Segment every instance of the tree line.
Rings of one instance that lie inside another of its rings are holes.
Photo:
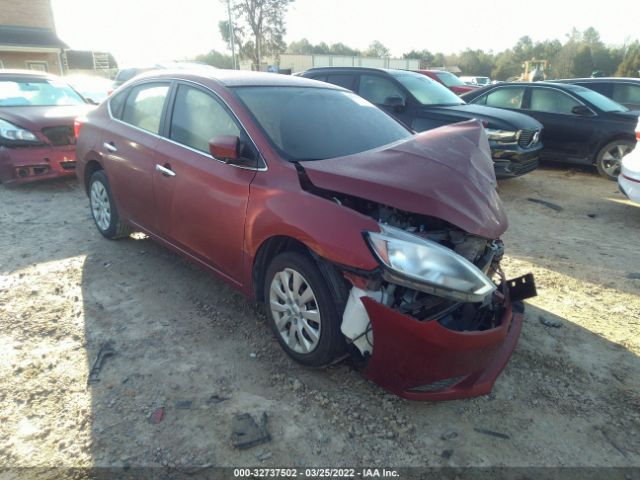
[[[419,60],[421,68],[441,68],[445,66],[458,66],[463,75],[487,76],[497,80],[508,80],[519,76],[523,71],[523,62],[530,60],[546,60],[550,63],[546,73],[548,78],[565,78],[586,77],[594,75],[611,76],[640,77],[640,41],[636,40],[622,46],[605,45],[597,31],[591,27],[583,31],[573,28],[566,36],[564,43],[557,39],[535,42],[528,36],[521,37],[512,48],[499,52],[468,49],[458,53],[445,54],[441,52],[432,52],[427,49],[410,51],[403,54],[402,58]],[[371,57],[390,57],[390,50],[379,41],[373,41],[366,50],[352,48],[340,42],[329,45],[323,41],[314,45],[304,38],[287,44],[283,40],[286,32],[284,17],[288,7],[294,0],[237,0],[232,10],[233,28],[228,21],[219,21],[219,31],[224,41],[230,44],[232,34],[238,57],[243,60],[249,60],[256,65],[262,64],[265,57],[276,57],[281,53],[304,54],[326,54]],[[196,60],[221,68],[233,68],[232,56],[214,50],[206,54],[198,55]]]

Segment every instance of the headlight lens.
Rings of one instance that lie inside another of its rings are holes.
[[[384,276],[388,281],[429,293],[456,300],[471,302],[480,302],[495,290],[496,286],[483,272],[470,262],[453,251],[437,243],[386,225],[380,225],[382,233],[366,232],[366,237],[375,255],[385,268]]]
[[[4,120],[0,119],[0,137],[6,140],[18,142],[35,142],[39,143],[39,139],[31,132],[27,130],[21,128],[11,123]]]
[[[519,131],[514,131],[502,130],[487,128],[485,130],[489,140],[500,143],[517,143],[519,135]]]

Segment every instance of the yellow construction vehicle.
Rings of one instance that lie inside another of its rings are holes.
[[[549,64],[548,60],[540,60],[532,59],[523,63],[524,72],[521,76],[521,81],[539,81],[547,79],[547,75]]]

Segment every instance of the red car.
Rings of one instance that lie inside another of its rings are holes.
[[[515,346],[523,321],[519,301],[532,285],[501,278],[499,264],[503,248],[499,238],[508,224],[498,193],[487,140],[481,123],[470,121],[416,135],[362,98],[340,87],[302,78],[262,73],[219,70],[210,73],[177,71],[147,73],[131,81],[79,123],[77,175],[85,187],[98,231],[110,239],[125,237],[131,230],[140,231],[216,274],[265,306],[272,330],[286,353],[309,367],[326,365],[350,353],[361,362],[364,374],[392,392],[410,399],[449,399],[488,393]]]
[[[25,183],[45,179],[75,175],[75,147],[76,139],[73,125],[75,117],[85,114],[92,106],[61,78],[39,72],[0,70],[0,181],[9,184]]]
[[[414,70],[415,72],[420,73],[433,79],[442,84],[458,95],[460,95],[479,88],[481,87],[468,85],[455,75],[447,71],[439,70]]]

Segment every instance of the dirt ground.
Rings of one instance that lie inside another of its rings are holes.
[[[258,309],[222,282],[144,237],[114,242],[103,239],[93,225],[86,197],[74,180],[0,190],[0,467],[33,466],[335,466],[640,466],[640,208],[626,201],[614,184],[590,172],[561,168],[546,168],[499,185],[509,216],[504,269],[509,277],[533,271],[540,295],[528,302],[522,335],[513,357],[488,397],[439,403],[408,402],[387,394],[344,363],[316,371],[297,365],[282,352]],[[230,441],[233,415],[246,412],[258,418],[266,411],[271,442],[245,450],[235,449]],[[110,341],[115,355],[106,358],[98,382],[88,384],[89,371],[101,347]],[[148,418],[161,406],[165,417],[155,425]],[[543,199],[563,208],[560,212],[527,199]]]

